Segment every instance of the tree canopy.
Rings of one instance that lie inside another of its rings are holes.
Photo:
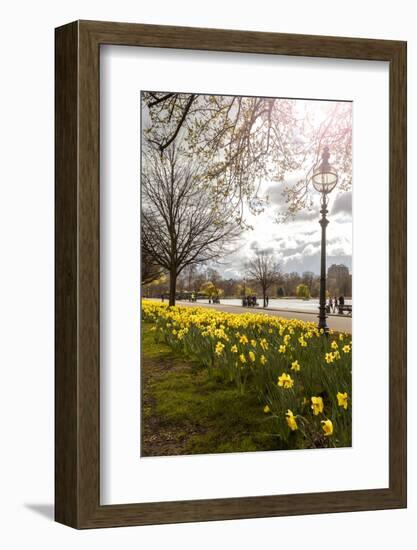
[[[331,162],[339,170],[339,190],[348,190],[351,184],[351,143],[352,137],[351,106],[349,102],[323,102],[322,108],[317,109],[317,102],[275,98],[154,92],[142,92],[145,124],[144,130],[146,138],[163,156],[171,145],[180,141],[184,144],[184,152],[205,168],[201,175],[211,193],[213,201],[218,204],[226,200],[235,207],[234,215],[239,223],[243,223],[243,203],[247,204],[254,213],[262,211],[264,198],[258,195],[260,182],[266,180],[282,184],[283,201],[287,207],[279,213],[278,219],[283,221],[303,208],[311,209],[310,177],[312,169],[319,160],[324,145],[328,145],[331,152]]]
[[[305,299],[309,299],[310,297],[310,291],[307,285],[302,283],[298,285],[296,289],[296,296],[299,298]]]

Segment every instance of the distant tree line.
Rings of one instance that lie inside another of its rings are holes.
[[[320,277],[310,271],[285,273],[281,272],[279,265],[273,262],[272,256],[261,253],[255,255],[246,265],[245,276],[229,278],[222,276],[218,270],[201,265],[186,267],[176,280],[177,293],[190,292],[204,294],[209,297],[216,296],[228,298],[240,298],[244,296],[255,295],[264,298],[268,296],[272,298],[298,297],[305,299],[310,297],[315,298],[319,297]],[[352,283],[348,268],[344,266],[335,271],[331,265],[328,270],[327,285],[328,295],[351,297],[352,293]],[[144,286],[144,295],[150,297],[159,297],[163,294],[169,295],[169,274],[165,273],[151,283]]]

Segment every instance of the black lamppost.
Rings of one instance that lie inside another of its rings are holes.
[[[336,186],[338,179],[337,171],[329,163],[329,159],[330,155],[328,146],[325,146],[323,149],[321,162],[314,167],[312,177],[312,182],[315,189],[321,193],[321,218],[319,221],[322,229],[321,244],[321,263],[320,286],[319,320],[318,327],[326,333],[328,332],[326,309],[326,228],[329,222],[326,217],[328,202],[328,195]]]

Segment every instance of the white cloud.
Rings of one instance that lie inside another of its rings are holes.
[[[331,214],[334,215],[338,213],[342,213],[346,214],[351,217],[352,211],[352,194],[349,190],[349,192],[345,192],[336,196],[331,210]]]
[[[318,275],[320,268],[320,255],[321,229],[319,223],[319,195],[315,194],[314,198],[315,202],[312,211],[299,212],[294,219],[278,224],[276,220],[277,211],[283,211],[285,207],[280,185],[266,182],[260,185],[260,194],[269,195],[270,201],[261,214],[253,215],[246,207],[245,214],[248,222],[253,228],[245,231],[242,235],[236,251],[223,260],[225,265],[218,268],[227,278],[243,276],[244,270],[244,265],[248,258],[252,256],[255,250],[267,250],[274,254],[284,272],[299,271],[312,271]],[[327,228],[327,264],[336,263],[343,263],[351,269],[352,238],[351,193],[344,193],[334,198],[329,210],[329,224]]]
[[[303,250],[302,255],[311,256],[315,254],[320,251],[320,246],[315,246],[312,244],[308,244]]]

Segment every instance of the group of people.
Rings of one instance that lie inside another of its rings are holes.
[[[345,304],[345,299],[343,295],[342,295],[338,297],[329,297],[327,307],[327,313],[329,313],[339,311],[339,308]]]
[[[256,295],[252,295],[254,296],[244,296],[242,299],[242,306],[245,307],[253,307],[257,306],[257,299]]]

